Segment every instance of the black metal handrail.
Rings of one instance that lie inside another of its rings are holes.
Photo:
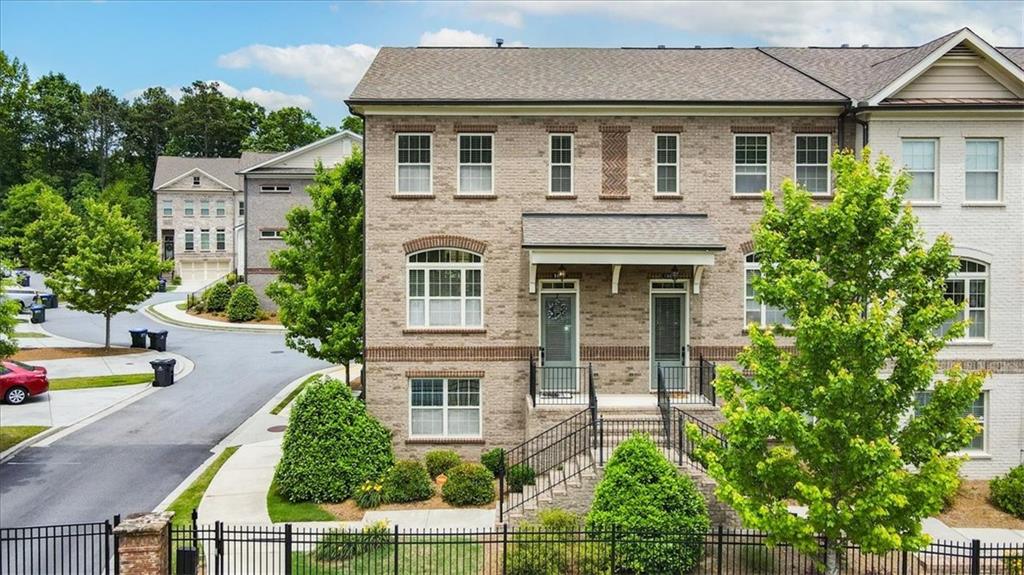
[[[687,365],[683,364],[668,365],[662,364],[657,364],[658,378],[663,379],[671,404],[704,404],[717,405],[717,401],[714,384],[716,373],[716,365],[712,362],[700,358],[696,364]]]
[[[696,451],[696,446],[686,433],[687,426],[691,424],[697,428],[703,439],[710,438],[718,443],[724,449],[727,445],[727,441],[724,435],[712,425],[678,408],[674,408],[677,423],[676,436],[676,447],[678,454],[678,462],[680,466],[687,465],[704,471],[708,470],[705,462]]]
[[[539,365],[532,356],[530,360],[529,391],[533,406],[540,404],[551,405],[589,405],[596,402],[596,392],[594,388],[593,371],[591,365],[581,366],[551,366]]]
[[[656,365],[657,371],[656,377],[657,385],[657,404],[661,417],[665,435],[671,440],[671,402],[665,379],[665,373],[659,364]]]

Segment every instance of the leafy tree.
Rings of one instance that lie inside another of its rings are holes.
[[[259,318],[260,311],[258,298],[252,287],[244,283],[237,286],[231,294],[226,308],[225,309],[229,321],[234,322],[244,322],[253,320]]]
[[[15,337],[15,330],[17,326],[17,317],[20,307],[17,301],[10,299],[6,299],[0,296],[0,359],[5,359],[15,354],[18,350],[18,346]],[[0,278],[0,288],[7,287],[7,284],[14,282],[11,278]],[[9,266],[7,262],[0,262],[0,267],[8,268]]]
[[[51,198],[61,200],[60,194],[55,190],[42,181],[35,180],[28,183],[15,186],[9,189],[0,212],[0,228],[3,232],[0,242],[0,249],[9,259],[21,261],[21,246],[24,238],[26,226],[40,218],[42,212],[41,203]]]
[[[260,123],[255,133],[248,137],[243,144],[245,149],[266,152],[282,152],[292,150],[309,144],[336,132],[334,128],[324,128],[311,113],[296,107],[287,107],[269,113]]]
[[[48,278],[48,284],[73,309],[103,315],[105,322],[105,348],[110,348],[110,320],[117,312],[132,311],[155,291],[157,275],[170,270],[172,263],[160,260],[156,244],[145,240],[141,232],[128,217],[124,216],[119,206],[91,200],[86,205],[86,216],[72,255],[68,258],[63,267]]]
[[[28,106],[31,84],[26,66],[16,58],[10,58],[0,49],[0,159],[0,192],[23,181],[23,171],[25,167],[25,147],[28,140],[30,128],[30,119],[28,113]]]
[[[270,255],[271,265],[280,272],[279,278],[267,287],[267,295],[279,305],[279,318],[287,329],[286,340],[288,346],[312,357],[345,365],[346,379],[350,380],[350,364],[362,358],[363,312],[362,308],[363,214],[361,185],[363,166],[362,154],[356,153],[343,164],[330,169],[317,165],[314,184],[307,188],[313,205],[293,208],[287,215],[288,228],[284,235],[285,248]]]
[[[342,130],[348,130],[354,133],[362,135],[364,132],[364,123],[361,117],[355,116],[348,116],[343,119],[341,126]]]
[[[29,106],[32,116],[32,128],[30,132],[28,165],[30,173],[36,177],[47,175],[52,176],[56,184],[65,189],[69,188],[77,175],[89,165],[86,140],[87,120],[85,112],[86,96],[78,84],[70,81],[62,74],[48,74],[39,78],[32,86]]]
[[[119,179],[106,187],[98,194],[97,198],[100,202],[119,207],[123,215],[131,219],[134,226],[147,237],[153,238],[152,229],[154,225],[152,210],[152,199],[150,195],[142,196],[138,194],[138,184],[126,179]]]
[[[113,152],[120,147],[123,137],[124,118],[126,113],[126,104],[108,89],[98,86],[85,98],[86,141],[102,187],[108,183],[109,165]]]
[[[176,103],[163,87],[151,87],[135,98],[126,112],[124,130],[124,148],[130,156],[142,162],[150,176],[154,173],[157,157],[162,154],[170,139],[171,125],[175,113]]]
[[[957,268],[949,238],[943,235],[927,247],[912,212],[903,202],[910,181],[906,174],[893,175],[890,162],[885,156],[873,165],[867,148],[859,161],[848,151],[832,157],[836,191],[834,201],[822,207],[813,202],[808,192],[788,180],[783,183],[781,209],[770,192],[765,193],[763,218],[755,229],[755,244],[762,270],[753,287],[762,302],[785,309],[794,329],[776,331],[795,336],[795,352],[779,346],[772,330],[749,325],[751,344],[737,358],[752,377],[727,367],[720,368],[717,390],[724,403],[726,449],[706,441],[702,454],[718,484],[717,495],[737,510],[746,527],[768,531],[773,542],[788,542],[807,553],[820,553],[816,533],[827,537],[826,567],[835,574],[843,544],[854,543],[871,553],[920,549],[929,539],[921,530],[921,520],[940,511],[944,497],[956,488],[960,460],[947,455],[965,446],[978,428],[972,418],[962,416],[978,394],[984,375],[953,368],[935,386],[931,402],[910,419],[917,393],[931,386],[937,367],[935,355],[951,339],[964,333],[963,321],[942,334],[939,327],[956,316],[958,306],[943,297],[945,277]],[[807,507],[806,517],[791,515],[790,503]]]
[[[237,98],[228,98],[222,94],[216,82],[196,81],[183,89],[183,94],[175,109],[171,125],[171,139],[168,147],[171,154],[199,157],[235,157],[240,154],[243,142],[258,126],[264,115],[263,107]]]
[[[59,195],[51,194],[40,197],[37,202],[41,211],[40,216],[25,228],[21,251],[23,262],[33,270],[49,275],[61,269],[64,263],[72,254],[81,231],[81,221]]]

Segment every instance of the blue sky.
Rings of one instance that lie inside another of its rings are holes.
[[[838,2],[630,2],[573,1],[393,2],[233,2],[169,1],[49,2],[0,0],[0,49],[26,63],[33,78],[50,71],[62,72],[88,90],[100,84],[129,99],[147,86],[160,85],[173,90],[196,79],[221,81],[225,92],[257,101],[269,108],[295,104],[313,111],[324,123],[337,124],[347,111],[343,102],[380,46],[453,45],[491,45],[494,38],[503,38],[508,45],[542,46],[681,46],[862,45],[916,45],[966,25],[996,45],[1024,45],[1024,2]]]

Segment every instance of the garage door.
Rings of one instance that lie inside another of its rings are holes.
[[[205,284],[221,277],[230,272],[231,259],[215,259],[207,260],[179,261],[179,273],[184,284]]]

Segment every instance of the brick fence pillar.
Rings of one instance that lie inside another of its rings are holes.
[[[121,575],[168,575],[169,571],[168,553],[170,533],[170,525],[174,512],[162,512],[160,513],[147,513],[130,516],[122,521],[114,530],[119,542],[118,553]]]

